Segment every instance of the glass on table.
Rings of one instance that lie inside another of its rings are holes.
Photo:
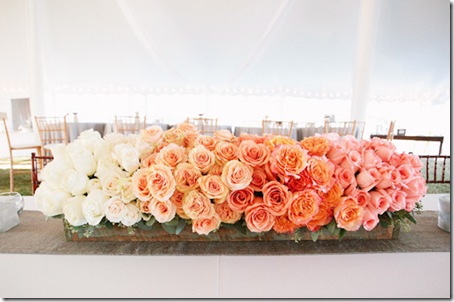
[[[23,210],[24,206],[24,199],[19,193],[15,192],[8,192],[4,193],[0,193],[0,233],[5,232],[12,228],[16,226],[20,223],[19,216],[18,214]]]
[[[0,203],[14,203],[16,206],[18,215],[24,208],[24,200],[22,196],[17,192],[6,192],[4,193],[0,193]]]

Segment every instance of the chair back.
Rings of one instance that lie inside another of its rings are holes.
[[[115,116],[115,132],[120,133],[125,135],[132,134],[136,134],[140,133],[140,131],[146,128],[146,116],[140,117],[138,114],[134,116]]]
[[[32,168],[31,172],[32,176],[32,194],[34,194],[36,190],[39,186],[42,180],[41,173],[43,167],[49,162],[53,160],[53,156],[39,156],[32,152],[31,155],[31,164]]]
[[[57,144],[69,144],[67,127],[66,116],[60,117],[35,116],[35,119],[38,130],[42,148],[46,156],[50,156],[50,146]]]
[[[186,122],[196,126],[200,134],[205,135],[213,135],[217,130],[217,122],[218,122],[217,118],[203,118],[205,117],[190,118],[188,117],[186,121]]]
[[[6,114],[2,115],[0,112],[0,118],[2,119],[2,123],[0,123],[0,132],[4,132],[6,136],[8,145],[11,150],[11,143],[9,134],[6,119]]]
[[[392,141],[394,136],[395,121],[394,120],[390,122],[390,124],[387,135],[387,140]]]
[[[423,164],[423,168],[421,169],[421,173],[425,179],[426,183],[450,183],[450,155],[418,155]]]
[[[293,126],[293,121],[281,121],[269,120],[265,119],[267,120],[262,120],[262,135],[268,134],[284,136],[291,137]]]
[[[337,122],[325,121],[324,129],[324,133],[337,133],[342,137],[348,135],[355,135],[355,132],[357,121],[355,120],[351,121],[341,121]]]

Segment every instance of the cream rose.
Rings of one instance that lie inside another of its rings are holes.
[[[46,216],[52,216],[59,215],[63,213],[63,205],[68,199],[72,197],[70,193],[61,189],[51,186],[46,182],[42,182],[35,192],[35,195],[34,195],[37,208]]]
[[[135,203],[129,203],[125,205],[126,207],[126,212],[122,219],[121,218],[121,223],[126,226],[131,226],[135,224],[141,220],[142,218],[141,214],[139,209]]]
[[[107,200],[104,204],[104,209],[106,218],[111,222],[115,223],[119,223],[124,217],[126,214],[127,210],[126,206],[120,198],[120,197],[116,196]]]
[[[139,159],[139,151],[131,144],[120,144],[115,146],[113,152],[113,156],[127,172],[131,173],[135,171],[139,168],[140,164]]]
[[[97,167],[97,162],[91,150],[86,149],[84,145],[76,141],[71,143],[66,146],[66,150],[73,163],[74,169],[85,174],[89,176],[93,175],[96,171]]]
[[[60,180],[62,188],[67,191],[74,195],[82,195],[86,193],[88,188],[88,183],[89,179],[85,173],[81,172],[72,169],[68,169],[65,174],[63,174]]]
[[[82,204],[82,210],[83,214],[87,221],[91,225],[98,225],[102,219],[105,215],[105,210],[104,206],[105,202],[109,199],[109,196],[105,194],[102,190],[95,190],[88,194],[86,198]]]
[[[65,217],[66,220],[73,226],[78,226],[86,224],[87,222],[83,214],[82,207],[82,205],[86,197],[82,195],[78,195],[69,199],[65,203],[63,207],[63,213]]]
[[[121,189],[120,182],[123,178],[127,177],[128,174],[121,169],[121,168],[117,166],[113,166],[107,171],[98,178],[100,179],[102,186],[103,189],[108,195],[113,196],[120,195],[121,193]]]
[[[251,183],[253,170],[252,168],[237,160],[233,160],[226,163],[223,169],[222,176],[221,174],[222,180],[227,186],[232,191],[246,188]]]

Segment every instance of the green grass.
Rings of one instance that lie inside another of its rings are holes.
[[[20,174],[15,173],[14,178],[14,191],[19,193],[24,196],[28,196],[32,195],[31,173],[29,169],[22,169],[18,170]],[[10,192],[10,186],[9,169],[0,169],[0,192]]]

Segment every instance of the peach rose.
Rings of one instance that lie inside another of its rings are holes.
[[[391,203],[388,209],[391,212],[395,212],[406,208],[406,198],[407,194],[404,192],[399,190],[387,189],[387,193],[391,196]]]
[[[401,183],[401,178],[400,174],[396,168],[392,166],[385,166],[381,168],[380,167],[379,171],[381,175],[381,179],[378,184],[377,182],[376,188],[383,189],[389,188],[390,187],[394,187],[399,184]]]
[[[147,168],[155,164],[156,164],[156,158],[158,154],[159,153],[147,153],[149,154],[144,154],[140,160],[141,166],[143,168]]]
[[[197,145],[189,152],[188,157],[188,161],[197,169],[202,173],[207,173],[215,163],[215,157],[214,153],[210,151],[203,146],[201,145]]]
[[[333,217],[333,210],[329,205],[328,203],[324,202],[320,202],[317,212],[307,224],[306,226],[311,232],[315,232],[319,230],[322,226],[329,224]]]
[[[218,215],[219,215],[221,222],[230,224],[234,224],[242,218],[242,213],[235,211],[229,206],[228,202],[224,201],[226,202],[215,204],[215,210]]]
[[[168,130],[166,130],[163,134],[163,138],[165,142],[170,143],[174,143],[180,146],[182,146],[184,145],[185,135],[184,131],[180,129],[176,128],[172,128]]]
[[[214,151],[217,141],[214,137],[205,135],[202,135],[198,137],[197,142],[201,145],[202,145],[207,149],[211,151]]]
[[[343,189],[347,188],[352,184],[356,185],[357,180],[356,182],[355,176],[352,170],[343,168],[339,166],[338,166],[335,172],[336,178],[338,181],[339,185],[341,185]]]
[[[155,218],[158,222],[163,223],[171,221],[175,216],[176,212],[176,208],[177,208],[170,200],[160,201],[154,198],[153,198],[150,203],[150,207],[151,213]]]
[[[145,201],[140,201],[140,199],[138,205],[141,213],[151,214],[151,210],[150,205],[151,207],[151,200],[153,199],[152,196],[149,200]]]
[[[273,226],[273,230],[277,233],[293,233],[299,226],[294,223],[288,218],[287,214],[281,216],[275,217],[275,222]]]
[[[252,177],[253,169],[237,160],[233,160],[226,163],[223,169],[222,176],[221,174],[222,181],[226,184],[229,189],[233,191],[243,189],[247,187],[252,182]]]
[[[273,226],[275,222],[275,218],[273,214],[269,210],[267,206],[261,203],[258,203],[248,207],[245,212],[245,219],[247,227],[250,231],[258,233],[270,231]]]
[[[198,181],[201,190],[208,198],[216,200],[215,203],[222,203],[225,199],[229,191],[226,186],[222,181],[221,177],[216,175],[207,175],[199,178]]]
[[[360,205],[359,207],[357,200],[353,197],[349,196],[347,197],[342,197],[338,205],[334,210],[334,217],[337,223],[337,226],[344,229],[348,231],[357,231],[361,227],[364,214],[364,210]]]
[[[182,163],[186,161],[187,157],[185,148],[177,145],[173,143],[171,143],[159,151],[156,161],[158,163],[164,164],[172,169],[173,169],[180,163]]]
[[[152,196],[160,201],[164,201],[170,198],[173,194],[175,190],[176,186],[176,182],[169,167],[161,164],[157,164],[149,168],[149,172],[147,180],[148,182],[148,188]]]
[[[389,195],[385,190],[374,190],[369,192],[371,198],[369,203],[368,206],[372,211],[376,212],[380,215],[387,211],[391,204],[392,200],[392,199]]]
[[[161,127],[159,126],[150,126],[145,129],[140,131],[139,138],[139,142],[142,142],[151,145],[155,145],[159,143],[162,139],[163,135],[163,131]]]
[[[317,185],[321,187],[331,187],[335,180],[334,175],[334,165],[325,159],[318,157],[311,157],[308,161],[307,172],[309,176],[313,181]]]
[[[252,188],[253,187],[246,187],[246,188],[234,191],[231,191],[228,195],[226,200],[229,205],[230,208],[236,212],[243,213],[247,207],[253,204],[254,202],[254,192]]]
[[[177,126],[178,129],[182,130],[184,134],[183,145],[185,147],[191,148],[194,147],[197,142],[198,136],[199,136],[197,127],[189,123],[182,123]]]
[[[280,145],[296,145],[297,143],[296,141],[289,137],[285,136],[279,136],[269,135],[265,137],[264,144],[269,148],[272,153],[276,147]]]
[[[237,139],[229,130],[225,129],[221,129],[216,131],[213,136],[219,141],[223,141],[230,142],[234,143]]]
[[[256,135],[258,134],[241,133],[239,137],[239,141],[240,143],[243,141],[247,140],[251,140],[258,144],[264,143],[265,138],[262,136]]]
[[[263,144],[258,144],[251,140],[246,140],[241,142],[238,149],[238,156],[241,161],[246,164],[252,167],[256,167],[261,166],[265,164],[269,161],[270,155],[270,150]]]
[[[330,146],[330,148],[326,155],[326,156],[332,163],[336,164],[336,165],[341,163],[345,157],[347,153],[347,149],[346,151],[340,144],[331,143]]]
[[[284,215],[287,211],[290,204],[292,198],[292,194],[285,185],[283,185],[276,181],[272,181],[265,184],[262,189],[263,195],[263,200],[265,205],[268,206],[270,212],[275,216],[279,216]]]
[[[220,141],[216,144],[214,152],[216,158],[219,162],[224,164],[229,161],[238,159],[238,147],[234,144],[230,142],[222,141]]]
[[[133,174],[132,179],[132,189],[133,193],[138,199],[142,201],[146,201],[150,200],[152,196],[150,191],[148,187],[148,178],[149,170],[147,169],[139,169]]]
[[[365,230],[370,231],[374,229],[377,225],[379,222],[378,214],[370,209],[369,208],[365,208],[364,211],[364,213],[362,221],[362,226],[363,226]]]
[[[307,150],[302,149],[299,145],[280,145],[275,148],[272,154],[270,160],[271,166],[271,171],[285,177],[292,176],[296,176],[306,168],[307,162],[308,157]]]
[[[321,201],[320,197],[314,190],[306,189],[306,190],[293,193],[292,199],[289,206],[288,211],[288,216],[291,221],[296,224],[303,226],[307,224],[317,213],[319,209],[319,205]]]
[[[218,214],[216,213],[212,213],[214,214],[209,217],[204,217],[196,219],[192,221],[192,231],[200,235],[207,235],[212,232],[217,230],[220,226],[221,220]]]
[[[261,192],[263,187],[267,182],[267,179],[266,174],[264,170],[260,168],[255,168],[253,171],[252,175],[252,179],[250,185],[254,190],[255,191]]]
[[[323,202],[326,202],[329,206],[329,207],[333,208],[337,206],[343,193],[343,189],[339,184],[335,183],[331,188],[331,189],[321,195]]]
[[[314,156],[322,156],[326,154],[329,150],[329,142],[327,138],[320,136],[313,136],[311,137],[307,137],[303,139],[300,143],[300,145],[303,149],[307,150],[309,155]]]
[[[371,190],[374,187],[381,181],[381,175],[379,171],[375,168],[365,169],[366,168],[361,168],[356,176],[356,181],[359,187],[364,190],[367,191]]]
[[[218,162],[216,162],[211,168],[208,172],[208,174],[212,175],[216,175],[221,176],[223,171],[224,165]]]
[[[173,173],[176,183],[176,188],[182,192],[187,192],[196,188],[199,186],[198,179],[202,176],[199,170],[196,169],[192,164],[186,163],[180,163],[176,168]]]
[[[183,205],[182,207],[185,213],[189,218],[194,219],[210,217],[214,214],[214,207],[211,203],[209,199],[202,193],[196,190],[193,190],[186,193],[183,199]]]
[[[180,217],[184,219],[189,219],[189,218],[185,213],[182,207],[183,203],[183,199],[185,194],[182,192],[177,190],[176,189],[174,193],[171,197],[170,200],[176,207],[176,214]]]

